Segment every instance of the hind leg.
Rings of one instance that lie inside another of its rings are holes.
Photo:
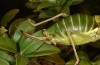
[[[59,17],[64,16],[62,17],[69,16],[64,13],[61,13],[53,17],[43,21],[35,24],[33,24],[30,20],[29,18],[28,21],[30,24],[31,25],[34,27],[42,24],[50,21]]]
[[[73,48],[76,59],[76,61],[74,65],[78,65],[79,61],[79,58],[75,47],[73,37],[72,39],[71,33],[69,29],[66,30],[66,31],[68,35],[68,37],[71,43],[72,47]]]

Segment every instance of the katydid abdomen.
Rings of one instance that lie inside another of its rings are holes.
[[[76,45],[80,45],[85,44],[91,42],[93,42],[99,39],[98,35],[95,33],[99,32],[99,28],[97,27],[96,29],[95,25],[96,27],[96,22],[94,16],[90,16],[82,14],[76,14],[74,15],[68,16],[64,18],[60,21],[59,21],[46,30],[45,29],[44,33],[51,42],[52,43],[56,44],[57,43],[66,45],[70,45],[70,42],[68,37],[67,34],[68,30],[70,32],[72,37],[75,44]]]

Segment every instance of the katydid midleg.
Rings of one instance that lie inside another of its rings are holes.
[[[100,39],[100,28],[98,27],[100,26],[96,27],[97,23],[99,25],[99,21],[100,17],[99,15],[93,16],[86,15],[82,14],[75,14],[73,15],[67,16],[63,18],[59,21],[57,22],[53,25],[47,29],[44,29],[36,32],[36,34],[35,32],[33,36],[23,31],[22,32],[25,36],[33,40],[37,40],[49,43],[50,44],[55,44],[55,46],[58,42],[58,44],[71,45],[72,45],[75,55],[76,59],[76,61],[74,65],[77,65],[79,62],[79,58],[75,48],[75,45],[79,45],[86,44],[90,42],[94,42]],[[60,14],[59,14],[51,18],[39,23],[35,24],[33,24],[30,20],[30,19],[28,20],[30,24],[30,25],[35,26],[37,26],[49,21],[61,16],[65,16],[67,14],[62,13]],[[39,34],[44,34],[41,36],[36,36]]]

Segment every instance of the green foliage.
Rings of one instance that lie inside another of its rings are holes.
[[[21,21],[21,25],[20,23],[19,27],[17,27],[16,31],[15,31],[13,36],[12,36],[14,41],[16,42],[20,42],[18,41],[21,40],[21,36],[23,36],[20,31],[21,30],[28,32],[33,33],[35,28],[34,28],[31,26],[30,25],[26,19],[25,21]],[[13,27],[14,26],[13,23],[11,24],[13,25],[12,28],[13,28],[12,31],[14,28]],[[34,21],[33,20],[33,22],[34,22]],[[23,40],[23,37],[22,38]]]
[[[0,29],[0,50],[2,50],[5,52],[0,51],[0,62],[1,60],[0,64],[7,65],[9,65],[8,61],[9,63],[10,61],[10,63],[15,65],[14,63],[17,63],[15,64],[18,65],[27,65],[29,60],[28,57],[35,57],[47,55],[60,52],[60,50],[56,47],[52,45],[47,44],[42,42],[42,43],[40,42],[31,40],[23,36],[21,32],[19,31],[22,30],[28,32],[31,34],[34,32],[35,28],[32,27],[25,18],[20,18],[13,21],[10,26],[8,31],[2,26],[5,26],[6,27],[8,23],[12,21],[12,20],[19,11],[18,9],[14,9],[12,10],[11,10],[4,15],[2,20],[1,23],[2,27]],[[7,36],[6,32],[10,32],[9,33]],[[47,48],[49,47],[52,49]],[[33,20],[32,21],[35,23]],[[15,56],[15,60],[14,58]],[[11,54],[8,54],[9,53]],[[16,62],[15,61],[16,59]]]
[[[16,44],[11,38],[5,37],[0,37],[0,49],[2,49],[10,52],[15,53],[17,52],[17,48]]]
[[[6,52],[2,51],[0,51],[0,59],[2,59],[6,61],[11,62],[13,63],[15,59],[14,57]]]
[[[29,8],[32,8],[34,12],[41,12],[39,14],[39,18],[46,18],[51,17],[58,14],[59,13],[66,13],[68,16],[70,13],[69,8],[72,4],[73,5],[77,4],[83,1],[81,0],[28,0],[31,2],[29,2],[25,5]]]
[[[0,29],[0,65],[27,65],[30,63],[28,62],[33,62],[37,65],[41,65],[41,61],[47,60],[52,63],[54,64],[63,65],[74,65],[75,63],[75,57],[71,57],[75,55],[71,54],[73,55],[70,54],[74,51],[70,50],[68,51],[70,52],[66,52],[66,49],[59,51],[61,50],[57,47],[53,45],[47,44],[48,43],[44,41],[32,40],[26,37],[22,34],[20,30],[24,31],[32,35],[37,37],[44,36],[43,31],[40,27],[40,30],[38,31],[35,29],[38,27],[33,27],[31,26],[26,18],[28,17],[29,18],[35,19],[37,21],[41,21],[42,18],[47,18],[52,17],[60,13],[67,13],[65,14],[70,15],[70,6],[78,4],[82,2],[82,0],[30,0],[26,2],[26,7],[30,8],[32,12],[32,9],[33,11],[33,15],[31,12],[31,16],[29,13],[28,15],[30,16],[27,16],[23,18],[16,18],[16,15],[20,12],[19,9],[12,9],[10,10],[5,14],[4,15],[0,21],[1,28]],[[99,65],[100,63],[100,55],[97,53],[93,50],[89,51],[90,52],[94,52],[96,53],[91,54],[87,53],[88,48],[83,45],[82,46],[84,47],[78,46],[76,47],[80,50],[78,50],[77,49],[80,60],[79,65]],[[100,45],[98,41],[92,44],[90,44],[94,49],[94,47],[99,49],[100,47]],[[79,22],[76,19],[76,18],[77,17],[73,17],[74,19],[73,19],[75,23],[74,23],[76,28],[77,27]],[[82,16],[81,15],[82,19],[82,27],[83,29],[85,24],[86,25],[84,21],[85,21],[84,17]],[[49,29],[51,30],[55,30],[57,34],[58,33],[60,33],[56,31],[58,30],[50,28],[52,27],[56,25],[52,25],[51,27],[46,29],[49,31]],[[90,25],[88,26],[90,29],[92,18],[91,20],[91,18],[90,16],[88,24]],[[99,16],[96,16],[95,19],[97,22],[98,24],[99,22]],[[65,20],[69,27],[70,29],[71,24],[69,25],[68,19]],[[75,31],[74,33],[78,35],[81,35],[79,32]],[[94,57],[92,58],[94,59],[90,59],[90,57],[97,55],[98,54],[98,56]],[[90,36],[86,36],[82,35],[84,36],[83,38],[87,38]],[[31,19],[32,23],[36,23],[33,19],[32,21]],[[61,29],[63,30],[63,28],[61,25]],[[63,21],[59,21],[59,19],[57,21],[61,22]],[[46,25],[46,27],[49,26],[47,25]],[[45,27],[45,26],[42,27],[46,28]],[[84,53],[83,50],[85,51]],[[83,49],[87,49],[85,50]],[[66,59],[67,57],[67,61]]]
[[[21,25],[19,24],[21,23],[26,20],[24,19],[26,18],[19,18],[15,20],[11,23],[11,24],[9,28],[9,35],[13,35],[16,30],[17,26]]]
[[[80,60],[79,65],[92,65],[90,61],[89,60],[87,53],[82,51],[79,51],[78,53]],[[72,59],[68,61],[65,65],[74,65],[75,61],[75,60]]]
[[[9,11],[5,14],[0,22],[0,23],[2,26],[6,26],[7,24],[8,23],[12,20],[19,11],[19,9],[13,9]]]
[[[30,26],[30,24],[26,21],[28,20],[24,21],[23,20],[23,24],[22,22],[16,30],[12,38],[14,39],[12,40],[11,38],[7,37],[0,37],[0,49],[4,50],[11,53],[13,53],[17,56],[15,57],[16,59],[16,65],[23,65],[21,64],[27,65],[28,61],[28,58],[26,57],[35,57],[47,55],[59,52],[61,51],[56,47],[42,42],[36,41],[31,40],[25,37],[21,34],[20,30],[23,30],[27,32],[33,33],[34,32],[34,28]],[[5,60],[5,56],[7,60],[7,55],[3,53],[2,52],[3,56],[0,58],[4,58]],[[8,62],[2,59],[1,60],[3,64],[8,63]],[[20,49],[16,46],[19,45]],[[21,53],[18,53],[18,49],[20,52]]]
[[[8,62],[2,59],[0,59],[0,64],[3,65],[10,65]]]
[[[28,59],[27,57],[24,57],[17,53],[16,54],[15,56],[16,60],[16,65],[27,65],[29,60]]]
[[[64,65],[65,63],[64,59],[58,54],[53,54],[45,56],[44,56],[41,58],[48,60],[52,62],[60,65]]]
[[[19,45],[20,47],[20,53],[21,55],[25,55],[25,56],[31,56],[31,57],[34,57],[34,56],[42,56],[42,55],[48,55],[48,54],[52,54],[53,53],[59,52],[59,49],[57,49],[57,48],[51,45],[49,45],[42,42],[36,41],[35,40],[33,41],[33,40],[31,40],[23,36],[20,31],[20,30],[26,31],[27,32],[27,31],[31,33],[33,33],[34,32],[34,28],[32,26],[30,26],[30,24],[27,21],[25,21],[17,28],[17,30],[15,31],[15,33],[13,37],[14,40],[15,40],[15,42],[18,42]],[[51,49],[48,48],[49,46]],[[19,43],[18,40],[19,40]],[[47,49],[46,49],[47,48]]]

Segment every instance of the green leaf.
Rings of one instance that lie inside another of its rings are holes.
[[[47,12],[42,11],[39,15],[39,18],[47,18],[49,16],[45,13]]]
[[[43,42],[34,41],[29,39],[24,39],[23,42],[21,42],[19,46],[20,46],[20,53],[24,55],[24,54],[28,54],[33,52],[37,50],[37,49],[43,45]]]
[[[7,51],[15,53],[16,51],[17,53],[17,49],[16,44],[14,41],[7,37],[0,37],[0,48]]]
[[[68,5],[64,6],[63,6],[60,12],[62,13],[66,13],[68,16],[70,14],[70,10]]]
[[[28,0],[31,2],[40,2],[42,0]]]
[[[100,64],[100,60],[96,61],[91,63],[94,65],[99,65]]]
[[[92,65],[86,52],[82,51],[78,51],[78,55],[80,60],[78,65]],[[74,58],[73,58],[67,62],[66,63],[65,65],[74,65],[76,61],[76,60],[74,55]],[[71,58],[73,56],[72,54]]]
[[[52,6],[54,5],[49,2],[42,2],[42,3],[38,5],[37,9],[41,9],[51,6]]]
[[[41,43],[34,43],[34,46],[33,45],[29,47],[27,50],[23,52],[23,55],[27,57],[38,57],[38,56],[50,55],[51,54],[57,53],[61,51],[56,47],[55,46],[49,45],[47,43],[42,43],[42,45],[40,45]],[[33,50],[32,50],[32,46],[36,48],[33,48]],[[31,53],[29,53],[29,50]],[[40,45],[40,46],[39,45]]]
[[[56,0],[43,0],[41,1],[46,1],[52,3],[56,3],[58,1]]]
[[[60,12],[61,13],[66,13],[68,16],[70,13],[70,11],[69,6],[70,8],[69,3],[71,1],[66,0],[68,1],[64,2],[64,4],[61,9]]]
[[[40,56],[47,55],[59,52],[61,51],[56,47],[48,44],[41,41],[36,40],[32,40],[28,38],[24,37],[26,38],[22,38],[24,39],[20,41],[22,42],[19,43],[20,49],[20,54],[26,56],[34,57],[35,56]],[[38,31],[32,35],[39,36],[40,36],[40,37],[44,35],[40,32],[43,32],[41,31],[42,30]]]
[[[22,31],[33,33],[35,28],[30,25],[28,21],[28,20],[24,21],[18,26],[18,27],[15,32],[13,36],[13,40],[16,42],[19,42],[21,37],[23,36],[21,32],[20,31],[20,30],[24,30]],[[31,21],[34,23],[35,23],[32,19]]]
[[[45,59],[50,61],[59,65],[64,65],[65,63],[63,59],[64,58],[60,58],[62,57],[58,54],[50,54],[52,55],[43,56],[43,59]]]
[[[12,35],[13,35],[15,31],[17,28],[18,25],[19,27],[20,23],[21,23],[26,20],[24,19],[26,18],[21,18],[14,20],[11,24],[9,28],[9,34]]]
[[[56,3],[57,0],[28,0],[31,2],[45,2]]]
[[[77,65],[92,65],[90,61],[84,60],[80,60],[79,64]],[[69,61],[64,65],[74,65],[75,64],[75,60],[71,60]]]
[[[80,3],[84,1],[82,0],[72,0],[72,5],[75,5]]]
[[[48,9],[48,10],[43,11],[39,14],[39,18],[47,18],[52,17],[57,14],[58,13],[56,13],[53,11]]]
[[[15,55],[16,59],[16,65],[27,65],[29,61],[28,58],[24,57],[23,57],[18,53]]]
[[[66,4],[69,6],[78,4],[84,1],[82,0],[67,0]]]
[[[37,7],[39,7],[37,6],[41,3],[37,2],[27,2],[26,5],[26,7],[33,9]]]
[[[0,65],[10,65],[8,62],[0,58]]]
[[[42,57],[35,57],[31,59],[29,63],[30,65],[32,61],[32,63],[34,65],[41,65],[40,61],[42,60],[38,60]]]
[[[8,22],[10,22],[15,16],[19,11],[19,9],[13,9],[9,11],[8,11],[3,17],[0,23],[2,26],[6,26]]]
[[[13,63],[15,59],[14,58],[14,57],[8,54],[7,53],[7,52],[0,51],[0,58],[6,61],[11,62]]]

